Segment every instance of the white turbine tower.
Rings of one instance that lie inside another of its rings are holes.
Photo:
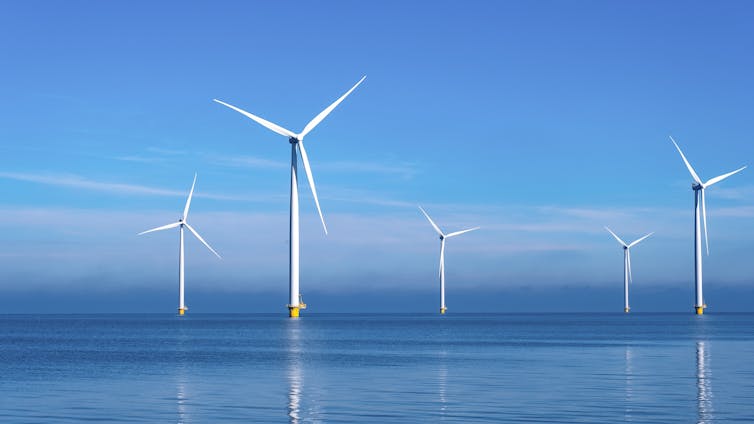
[[[447,309],[445,302],[445,269],[444,262],[445,240],[448,238],[479,229],[481,227],[476,227],[447,234],[444,234],[440,229],[433,221],[423,208],[419,206],[420,210],[428,220],[434,229],[438,234],[441,242],[440,259],[439,272],[441,295],[441,304],[440,313],[444,315]]]
[[[706,247],[707,255],[709,255],[709,247],[707,229],[706,204],[705,197],[705,189],[743,170],[747,167],[744,166],[734,171],[712,178],[706,182],[703,182],[694,170],[671,135],[670,139],[678,151],[693,179],[692,188],[695,194],[694,231],[695,284],[695,308],[696,314],[701,315],[706,307],[703,296],[702,259],[701,236],[701,227],[700,216],[703,221],[705,243]]]
[[[297,134],[273,123],[220,100],[214,99],[214,101],[238,112],[276,133],[287,137],[291,145],[291,177],[290,200],[290,239],[289,262],[289,301],[288,308],[290,317],[294,318],[299,316],[299,310],[306,308],[306,304],[302,302],[299,290],[299,214],[297,168],[297,147],[300,152],[304,168],[323,227],[326,235],[327,229],[318,200],[316,189],[303,141],[304,137],[311,131],[360,84],[366,79],[365,75],[349,90],[328,107],[321,112],[308,123],[301,132]]]
[[[624,252],[624,312],[627,313],[630,311],[629,300],[629,281],[632,281],[631,263],[630,254],[630,248],[652,235],[654,233],[650,233],[636,240],[629,244],[626,243],[611,230],[606,225],[604,228],[622,245]]]
[[[188,308],[185,306],[184,297],[184,227],[188,228],[191,233],[200,241],[213,253],[219,258],[221,258],[219,254],[202,238],[194,228],[187,223],[187,219],[191,201],[196,181],[197,175],[195,174],[191,189],[181,218],[176,222],[142,232],[137,235],[142,235],[147,233],[179,227],[180,236],[179,255],[179,307],[178,309],[179,315],[183,315]]]

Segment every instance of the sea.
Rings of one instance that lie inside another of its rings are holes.
[[[188,314],[182,317],[169,314],[78,315],[0,315],[0,423],[332,423],[438,422],[543,423],[707,423],[754,422],[754,314],[570,314],[306,314],[295,320],[280,314]]]

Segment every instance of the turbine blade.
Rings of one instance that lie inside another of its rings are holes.
[[[258,123],[263,126],[279,134],[285,136],[294,138],[298,137],[293,132],[257,116],[243,110],[234,106],[219,100],[213,99],[216,102],[234,110],[244,115]]]
[[[195,173],[195,175],[190,192],[190,193],[187,199],[183,214],[183,220],[185,221],[189,212],[190,205],[192,198],[193,193],[197,177],[197,173]]]
[[[705,188],[710,186],[727,178],[741,171],[747,167],[745,166],[742,167],[734,171],[713,178],[709,180],[705,183],[703,185]]]
[[[702,211],[703,222],[704,232],[704,236],[706,248],[707,255],[709,255],[709,246],[708,239],[707,224],[706,205],[705,192],[704,188],[700,189],[701,193]]]
[[[701,180],[692,167],[688,161],[678,145],[672,137],[671,135],[670,138],[673,143],[680,154],[684,162],[692,177],[698,184],[702,184]]]
[[[440,229],[421,206],[418,206],[420,210],[428,220],[432,226],[438,234],[439,235],[444,237],[444,235]]]
[[[632,274],[631,267],[630,250],[628,250],[626,251],[627,259],[627,266],[628,272],[629,282],[632,283]]]
[[[219,258],[222,259],[220,255],[195,231],[195,229],[185,222],[184,224],[206,247]]]
[[[297,138],[301,140],[323,120],[327,116],[331,113],[333,109],[339,105],[350,93],[356,89],[356,87],[362,83],[367,76],[363,76],[353,87],[344,94],[328,107],[321,112],[306,125]]]
[[[141,235],[152,232],[157,231],[178,227],[180,224],[180,222],[175,222],[177,223],[173,223],[162,226],[138,233],[138,235]]]
[[[476,230],[482,228],[480,227],[475,227],[473,228],[467,229],[450,233],[445,236],[445,238],[449,238],[452,237],[465,233]]]
[[[650,233],[634,241],[627,246],[629,248],[639,243],[650,236],[655,233],[653,232]]]
[[[297,142],[304,166],[305,172],[312,192],[319,216],[321,220],[324,230],[325,234],[328,233],[327,229],[320,206],[313,177],[307,155],[302,141]]]
[[[441,240],[441,252],[440,259],[439,276],[441,279],[444,269],[444,256],[445,244],[445,240]]]
[[[622,246],[627,247],[629,246],[621,239],[611,230],[606,226],[604,227]]]

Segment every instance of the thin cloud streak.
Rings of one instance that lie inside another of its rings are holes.
[[[0,172],[0,178],[2,178],[53,186],[117,194],[159,196],[183,197],[187,196],[187,191],[167,189],[140,185],[121,183],[105,182],[93,180],[73,174],[36,174],[5,172]],[[196,193],[194,196],[208,199],[226,201],[253,202],[276,202],[286,198],[281,195],[264,195],[252,196],[228,194]]]
[[[249,155],[239,155],[235,156],[212,156],[211,160],[215,165],[238,168],[267,169],[284,169],[290,166],[288,163]]]
[[[350,173],[364,173],[390,175],[395,175],[405,179],[410,179],[418,174],[418,170],[414,168],[411,164],[388,165],[380,163],[355,161],[338,161],[334,162],[324,162],[317,166],[322,171]]]
[[[386,175],[398,176],[404,179],[411,179],[420,172],[410,164],[406,163],[396,164],[387,164],[376,162],[352,161],[347,161],[321,162],[319,161],[312,164],[316,172],[347,173],[349,174],[356,173]],[[242,167],[256,169],[284,169],[290,166],[289,162],[273,160],[261,157],[249,155],[211,155],[210,159],[215,165],[231,167],[237,168]]]

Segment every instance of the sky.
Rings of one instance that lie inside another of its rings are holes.
[[[199,174],[189,221],[224,258],[220,261],[192,237],[186,240],[186,302],[193,312],[285,312],[288,286],[288,205],[290,146],[286,139],[211,100],[221,99],[296,132],[364,75],[368,78],[306,138],[306,146],[329,234],[324,234],[303,172],[299,180],[301,204],[301,290],[312,312],[404,311],[433,312],[439,307],[439,240],[416,206],[421,204],[446,233],[478,225],[482,229],[448,240],[446,254],[447,302],[450,311],[622,311],[622,249],[603,227],[607,225],[628,242],[654,231],[654,235],[632,249],[632,307],[634,311],[691,311],[693,303],[693,181],[668,137],[672,135],[704,181],[754,162],[754,28],[754,4],[747,1],[700,2],[598,1],[271,2],[13,1],[4,3],[0,19],[0,235],[0,312],[162,312],[177,308],[177,231],[135,234],[179,219],[195,172]],[[704,258],[705,291],[709,312],[754,311],[754,169],[748,169],[707,190],[710,254]]]

